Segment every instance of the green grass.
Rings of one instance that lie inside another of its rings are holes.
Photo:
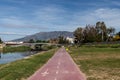
[[[70,53],[74,60],[83,72],[84,73],[86,74],[87,78],[87,80],[120,80],[120,48],[99,48],[91,47],[93,48],[81,47],[79,48],[71,47],[69,53],[70,51]]]
[[[15,47],[14,47],[7,46],[3,48],[3,52],[19,52],[17,51],[21,52],[28,51],[30,50],[30,47],[23,46]]]
[[[90,44],[82,45],[82,47],[90,47],[103,48],[120,48],[120,44],[119,43],[117,44],[118,43],[114,44],[103,44],[97,43],[99,44],[95,43],[97,44]]]
[[[46,52],[42,54],[38,54],[26,59],[19,60],[8,64],[0,65],[0,80],[25,80],[31,75],[38,69],[42,66],[44,65],[42,64],[45,64],[49,59],[50,58],[52,57],[56,50],[56,49],[52,50]]]

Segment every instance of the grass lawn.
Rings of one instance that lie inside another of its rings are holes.
[[[73,58],[74,60],[82,71],[82,72],[86,74],[87,80],[120,80],[120,48],[97,48],[93,47],[89,48],[83,47],[78,48],[72,47],[69,50],[69,52]]]
[[[42,66],[44,65],[42,64],[45,64],[49,59],[50,58],[52,57],[56,50],[56,49],[52,50],[46,52],[42,54],[37,54],[29,58],[16,61],[8,64],[4,64],[0,65],[0,80],[25,80],[31,75],[38,69]]]

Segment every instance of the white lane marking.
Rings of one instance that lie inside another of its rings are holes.
[[[43,77],[49,74],[48,70],[47,68],[45,72],[41,73]]]
[[[56,73],[57,74],[60,72],[57,70]]]

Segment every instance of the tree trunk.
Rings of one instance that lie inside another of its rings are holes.
[[[102,30],[102,43],[104,40],[104,34]]]

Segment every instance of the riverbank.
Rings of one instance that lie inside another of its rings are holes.
[[[15,47],[7,46],[2,49],[0,49],[0,52],[5,52],[3,53],[12,52],[19,52],[32,51],[47,51],[51,49],[56,48],[56,46],[50,45],[44,45],[40,48],[42,49],[38,49],[32,50],[31,47],[27,46],[19,46]]]
[[[113,48],[107,47],[109,48],[105,48],[101,47],[103,48],[89,47],[71,47],[70,49],[69,47],[69,52],[74,60],[82,71],[83,72],[86,74],[87,80],[120,80],[120,48]]]
[[[58,49],[51,49],[53,50],[45,51],[45,52],[41,54],[41,53],[31,56],[31,57],[20,60],[18,60],[14,62],[8,64],[0,65],[0,72],[1,76],[0,74],[0,80],[25,80],[31,75],[38,69],[48,61],[53,55],[56,51]]]
[[[14,47],[7,46],[2,49],[2,50],[4,53],[9,52],[19,52],[30,51],[31,49],[31,48],[26,46],[22,46]]]

